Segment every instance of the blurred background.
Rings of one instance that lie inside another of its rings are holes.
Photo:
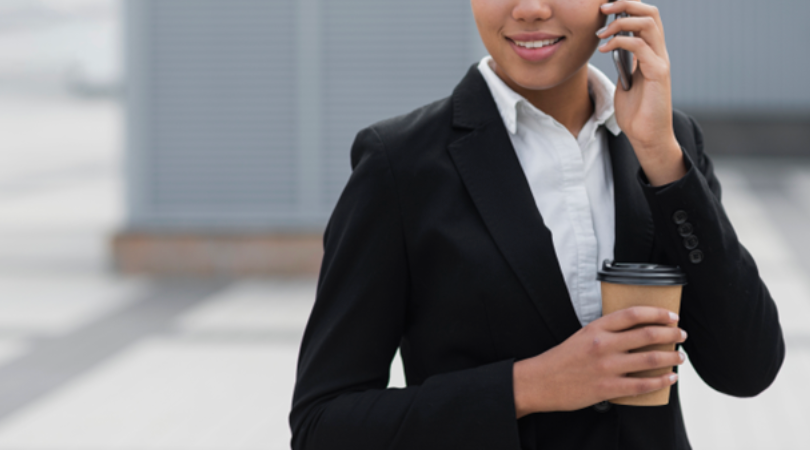
[[[0,323],[0,448],[289,448],[288,416],[298,344],[313,301],[324,225],[350,173],[349,149],[355,133],[370,124],[448,95],[467,70],[485,54],[465,0],[0,0]],[[695,448],[810,448],[805,429],[810,421],[810,236],[810,89],[807,85],[810,1],[783,0],[767,8],[750,0],[657,0],[667,31],[676,106],[700,119],[724,189],[724,203],[742,241],[752,253],[779,307],[789,351],[778,381],[760,397],[744,400],[721,395],[707,387],[687,364],[681,368],[681,391],[688,433]],[[614,79],[616,74],[607,56],[595,55],[593,63]],[[398,359],[393,364],[391,386],[405,385]]]

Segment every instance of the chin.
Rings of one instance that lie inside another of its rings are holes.
[[[536,68],[526,69],[522,68],[516,71],[506,71],[507,74],[514,83],[524,89],[537,91],[550,89],[559,85],[564,81],[564,77],[554,71],[550,71]]]

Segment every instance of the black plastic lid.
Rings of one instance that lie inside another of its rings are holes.
[[[603,263],[602,269],[598,273],[597,280],[617,284],[656,286],[687,285],[686,275],[676,266],[672,266],[656,264],[618,263],[608,260]]]

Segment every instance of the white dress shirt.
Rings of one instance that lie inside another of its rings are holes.
[[[597,68],[589,66],[588,85],[596,110],[576,138],[558,121],[535,107],[505,84],[493,71],[491,57],[487,56],[480,63],[478,67],[492,93],[530,187],[533,197],[546,225],[551,232],[556,253],[577,317],[583,326],[600,317],[602,310],[601,287],[596,278],[598,269],[605,259],[612,259],[615,239],[615,217],[613,177],[608,148],[606,130],[615,135],[622,133],[615,119],[613,100],[615,85]]]

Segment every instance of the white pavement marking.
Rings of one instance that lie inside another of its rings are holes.
[[[788,176],[788,185],[792,192],[793,198],[802,203],[805,211],[810,212],[810,169],[794,169]]]
[[[88,275],[84,276],[72,275],[67,277],[57,274],[44,276],[39,274],[34,276],[22,275],[8,276],[0,274],[0,332],[7,331],[24,335],[56,336],[63,335],[76,330],[123,306],[147,290],[147,284],[134,280],[124,280],[101,276]]]
[[[284,281],[246,281],[237,283],[189,311],[178,320],[177,325],[182,332],[209,332],[242,333],[276,331],[287,331],[298,335],[302,334],[315,300],[316,281],[311,279]]]
[[[810,423],[810,409],[807,405],[810,398],[807,382],[810,377],[810,350],[792,350],[789,354],[778,377],[772,386],[759,396],[749,399],[734,398],[716,392],[704,383],[689,364],[680,367],[680,391],[687,431],[693,447],[697,449],[807,449],[810,445],[810,439],[807,435],[807,427]]]
[[[741,242],[755,259],[762,278],[776,302],[782,327],[786,336],[810,336],[810,325],[806,322],[810,317],[810,287],[805,276],[806,271],[798,260],[793,251],[771,219],[772,218],[739,172],[723,171],[720,175],[724,189],[723,204]]]
[[[26,341],[20,338],[10,337],[5,337],[0,340],[0,367],[26,353],[30,348],[30,344]]]
[[[289,449],[289,432],[287,418],[291,401],[289,389],[293,384],[296,350],[267,344],[249,344],[225,345],[160,338],[142,341],[109,361],[0,423],[0,448],[159,449],[191,448],[196,449]]]
[[[761,395],[751,399],[738,399],[718,393],[704,383],[689,363],[681,367],[679,385],[687,430],[693,447],[700,449],[777,449],[810,448],[810,439],[806,434],[806,426],[810,424],[810,385],[810,348],[789,348],[783,367],[774,384]],[[740,240],[757,262],[761,275],[777,304],[785,336],[807,337],[810,333],[807,321],[810,317],[810,289],[795,257],[757,198],[752,192],[741,174],[730,170],[717,171],[724,188],[723,203]]]

